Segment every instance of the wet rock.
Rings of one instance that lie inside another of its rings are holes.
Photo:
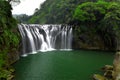
[[[113,75],[114,79],[115,80],[120,80],[120,52],[117,52],[115,56],[113,64],[114,66],[114,77]]]
[[[94,74],[93,76],[93,80],[107,80],[105,77],[98,74]]]
[[[113,66],[109,65],[105,65],[102,69],[101,67],[102,71],[104,71],[105,72],[109,70],[113,70]]]
[[[113,76],[114,72],[113,70],[108,70],[104,73],[104,77],[105,77],[110,80],[113,80]]]

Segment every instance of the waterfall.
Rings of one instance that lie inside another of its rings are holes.
[[[73,48],[71,47],[72,41],[72,27],[67,25],[47,25],[31,24],[19,24],[18,27],[19,30],[22,38],[22,54],[24,55],[31,54],[29,53],[33,54],[38,51],[43,51],[41,52],[45,51],[58,50],[69,50]]]

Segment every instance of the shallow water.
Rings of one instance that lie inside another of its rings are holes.
[[[107,64],[112,64],[114,56],[114,53],[112,52],[93,51],[92,51],[77,50],[73,51],[56,51],[44,52],[40,52],[36,54],[32,55],[33,54],[26,56],[28,57],[22,57],[19,61],[14,64],[14,66],[16,70],[15,74],[16,74],[15,80],[92,80],[92,75],[96,73],[100,73],[101,75],[101,71],[100,68]]]

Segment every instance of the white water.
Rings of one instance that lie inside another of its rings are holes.
[[[67,25],[47,25],[31,24],[19,24],[18,26],[22,39],[22,44],[23,48],[22,51],[23,56],[26,56],[28,54],[34,54],[38,51],[45,52],[45,51],[58,50],[70,50],[72,49],[71,44],[72,46],[72,27]]]

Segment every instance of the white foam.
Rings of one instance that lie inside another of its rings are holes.
[[[72,49],[60,49],[60,51],[72,51]]]
[[[27,54],[22,54],[24,55],[20,55],[23,57],[27,57]]]

